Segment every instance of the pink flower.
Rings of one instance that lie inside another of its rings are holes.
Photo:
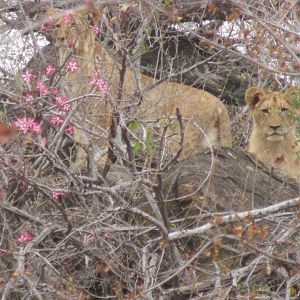
[[[69,99],[68,98],[66,95],[63,95],[56,97],[56,107],[61,110],[65,112],[69,111],[71,109],[71,105],[64,102]]]
[[[42,129],[41,124],[39,124],[34,118],[26,117],[22,117],[24,118],[20,118],[14,123],[15,127],[19,128],[19,130],[26,134],[27,132],[35,133],[39,134],[42,133]]]
[[[32,103],[34,99],[32,93],[28,92],[25,94],[25,98],[24,98],[26,102],[31,103]]]
[[[66,112],[70,110],[71,109],[71,105],[66,103],[60,102],[57,103],[57,108],[61,110]]]
[[[47,96],[49,94],[47,85],[42,80],[38,80],[37,83],[37,85],[36,86],[39,91],[41,96]]]
[[[62,96],[57,96],[56,99],[57,102],[64,102],[69,99],[68,98],[66,95],[60,95]]]
[[[78,70],[79,68],[79,63],[76,61],[69,61],[67,67],[67,71],[74,72]]]
[[[67,133],[71,135],[74,133],[74,126],[73,125],[69,125],[64,129],[65,133]]]
[[[51,92],[52,92],[53,95],[58,95],[60,92],[61,91],[57,88],[53,88]]]
[[[90,234],[86,236],[87,243],[88,242],[95,242],[96,240],[96,236],[92,234]]]
[[[55,71],[55,69],[50,63],[46,68],[45,72],[46,76],[52,75]]]
[[[52,115],[52,116],[49,122],[51,125],[61,125],[65,122],[64,121],[60,116],[56,115]]]
[[[64,121],[60,116],[56,115],[52,115],[51,119],[49,120],[49,124],[54,126],[57,125],[61,125],[65,122]],[[64,132],[70,134],[71,136],[74,132],[74,126],[72,124],[68,124],[68,126],[64,128]]]
[[[43,89],[48,87],[47,86],[44,81],[40,80],[38,80],[37,83],[36,87],[39,89]]]
[[[57,191],[53,191],[52,194],[53,199],[58,200],[62,199],[60,198],[66,195],[66,193],[64,192]]]
[[[90,84],[94,85],[95,86],[96,86],[100,93],[104,96],[108,94],[109,90],[109,86],[107,84],[102,78],[94,77],[90,82]]]
[[[28,70],[26,70],[22,75],[23,80],[26,82],[30,82],[31,78],[32,80],[33,74]]]
[[[40,95],[43,96],[47,96],[49,93],[47,88],[45,89],[40,90]]]
[[[69,10],[67,11],[66,11],[63,17],[63,21],[65,24],[69,23],[74,15],[74,11],[70,10]]]
[[[17,242],[20,244],[25,244],[29,242],[33,239],[33,234],[31,232],[25,231],[26,232],[22,232],[17,239]]]
[[[97,24],[93,26],[91,26],[91,30],[98,36],[100,33],[100,31],[97,25]]]
[[[100,67],[96,67],[95,74],[95,76],[100,76],[102,73],[102,71]]]

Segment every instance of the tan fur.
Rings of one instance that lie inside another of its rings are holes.
[[[299,114],[299,110],[295,108],[300,101],[300,89],[293,87],[284,93],[272,92],[274,93],[268,93],[256,87],[252,87],[247,90],[245,96],[246,102],[252,116],[253,122],[253,127],[250,139],[248,151],[255,154],[258,160],[271,165],[280,169],[283,174],[299,179],[300,173],[300,162],[299,158],[300,152],[300,148],[295,131],[295,116]]]
[[[115,107],[119,110],[130,107],[131,117],[154,127],[160,126],[164,123],[162,119],[169,120],[176,120],[176,107],[180,110],[183,117],[185,129],[184,147],[181,158],[185,158],[193,152],[207,146],[203,133],[198,129],[197,124],[206,133],[212,145],[232,146],[232,140],[229,117],[225,105],[216,97],[205,91],[173,82],[163,82],[150,90],[144,93],[140,106],[133,96],[136,91],[136,73],[127,67],[122,88],[122,97],[118,100],[120,80],[120,66],[96,40],[95,34],[90,29],[91,20],[96,25],[100,16],[99,11],[94,8],[77,11],[69,24],[63,24],[61,16],[61,12],[57,10],[48,10],[48,15],[56,18],[55,22],[58,28],[54,36],[56,45],[60,48],[60,60],[64,61],[69,50],[67,45],[75,41],[77,42],[71,56],[78,60],[81,66],[81,71],[69,74],[66,79],[66,83],[71,93],[75,96],[83,95],[89,92],[91,86],[87,84],[95,70],[95,66],[100,67],[102,75],[110,85],[110,93],[106,97],[90,99],[80,106],[79,112],[82,117],[82,111],[86,120],[92,116],[91,120],[106,131],[110,122],[111,106]],[[172,152],[176,152],[178,148],[179,134],[170,139],[169,145]],[[156,80],[142,74],[141,78],[142,88],[155,82]],[[101,138],[99,134],[95,139],[100,147],[107,145],[107,136]],[[82,141],[78,133],[74,137]],[[85,123],[83,117],[81,125]]]

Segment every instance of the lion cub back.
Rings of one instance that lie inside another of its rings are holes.
[[[171,152],[175,152],[178,149],[180,140],[179,135],[179,126],[176,127],[177,120],[176,115],[176,109],[178,108],[182,117],[184,129],[184,140],[181,158],[184,159],[191,154],[208,147],[217,145],[231,147],[232,145],[232,137],[228,112],[224,104],[216,97],[206,91],[180,84],[171,82],[163,82],[152,90],[145,93],[143,100],[137,114],[138,118],[144,122],[152,122],[152,125],[162,127],[168,123],[171,128],[167,134],[170,146]]]

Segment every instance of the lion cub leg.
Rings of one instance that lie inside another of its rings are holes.
[[[77,143],[76,148],[76,156],[74,161],[71,166],[72,166],[72,170],[76,172],[80,172],[82,170],[86,167],[87,158],[87,154],[85,149],[80,145],[87,145],[87,138],[83,133],[81,129],[75,128],[74,131],[74,139],[76,142]]]
[[[217,146],[219,145],[218,132],[219,131],[217,127],[211,127],[213,128],[209,128],[204,134],[200,141],[200,149],[204,149],[209,148],[212,146]]]
[[[219,140],[218,144],[222,146],[228,147],[232,147],[232,135],[230,121],[228,111],[224,104],[222,102],[222,106],[219,106],[217,110],[218,118],[217,122],[217,126],[218,130],[217,135],[219,135]]]

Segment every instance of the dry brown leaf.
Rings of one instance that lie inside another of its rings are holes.
[[[15,139],[18,131],[17,132],[17,128],[8,126],[8,125],[2,122],[0,122],[0,144],[4,144],[8,142],[11,139]]]

